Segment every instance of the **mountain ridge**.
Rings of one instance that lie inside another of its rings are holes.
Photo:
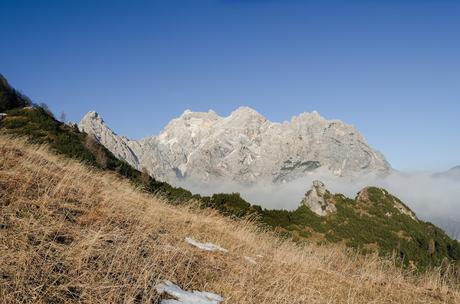
[[[146,137],[140,140],[132,140],[115,134],[101,119],[97,119],[100,115],[92,111],[83,117],[79,125],[80,130],[93,135],[114,154],[140,170],[145,168],[155,178],[175,184],[181,179],[188,178],[206,183],[211,180],[234,181],[244,184],[249,184],[263,180],[277,183],[289,181],[307,175],[317,169],[326,170],[337,176],[349,176],[366,173],[388,174],[392,169],[382,154],[371,147],[357,129],[339,120],[327,120],[317,112],[304,112],[283,123],[272,122],[250,107],[239,107],[227,117],[221,117],[215,111],[201,112],[184,111],[179,117],[172,119],[158,135]]]

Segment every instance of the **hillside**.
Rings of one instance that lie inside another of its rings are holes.
[[[154,287],[165,278],[187,290],[210,291],[223,296],[227,303],[458,303],[460,299],[454,277],[442,276],[436,271],[420,274],[410,273],[394,267],[393,260],[370,255],[363,256],[336,246],[309,244],[300,245],[277,237],[246,220],[230,220],[209,209],[200,209],[193,205],[175,207],[159,197],[140,191],[118,174],[89,168],[80,162],[51,153],[48,147],[34,145],[2,135],[0,139],[0,220],[1,224],[0,237],[0,297],[3,303],[31,302],[38,303],[157,303],[161,298]],[[184,241],[188,237],[203,242],[211,242],[225,248],[229,252],[213,252],[200,250]],[[244,257],[252,257],[253,263]]]
[[[356,198],[352,199],[340,194],[332,194],[326,189],[325,200],[334,206],[335,211],[330,213],[326,216],[319,216],[304,204],[294,211],[276,210],[263,210],[263,221],[274,227],[280,232],[290,235],[297,241],[308,240],[314,240],[318,242],[330,242],[342,244],[358,249],[363,253],[377,252],[383,255],[389,255],[396,254],[404,265],[422,270],[434,265],[441,265],[446,259],[453,261],[458,265],[460,258],[460,244],[446,235],[444,231],[432,224],[418,219],[415,215],[404,203],[383,189],[374,187],[367,187],[359,192]]]

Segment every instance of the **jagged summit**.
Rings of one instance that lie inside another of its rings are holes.
[[[108,128],[100,116],[95,112],[89,112],[79,124],[80,129],[95,136],[98,140],[116,155],[137,168],[145,168],[157,179],[174,183],[183,178],[201,182],[220,181],[233,181],[244,184],[248,184],[259,181],[284,182],[308,175],[319,168],[329,171],[338,176],[350,176],[366,173],[387,174],[392,168],[380,153],[369,146],[363,136],[353,127],[338,120],[327,120],[315,111],[310,113],[306,112],[292,118],[290,122],[280,123],[273,123],[255,110],[249,107],[240,107],[224,118],[211,110],[207,112],[195,112],[188,110],[168,123],[158,136],[152,136],[139,141],[130,140],[117,135]]]
[[[97,120],[101,122],[102,123],[104,123],[104,121],[100,115],[96,111],[92,110],[88,112],[87,112],[80,122],[80,123],[85,122],[91,122],[93,120]]]
[[[261,114],[254,109],[246,106],[240,106],[229,115],[232,116],[258,116],[263,117]]]
[[[80,130],[94,136],[95,139],[104,144],[116,157],[125,161],[137,169],[141,169],[140,165],[139,160],[136,155],[131,149],[128,144],[129,140],[123,136],[119,136],[109,128],[106,125],[102,117],[95,111],[89,111],[83,118],[78,125]]]
[[[93,110],[90,111],[89,110],[85,116],[92,117],[98,117],[99,115],[97,111]]]

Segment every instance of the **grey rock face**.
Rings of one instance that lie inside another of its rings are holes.
[[[88,134],[93,136],[116,156],[116,157],[125,161],[135,168],[140,169],[139,165],[139,161],[137,157],[134,153],[129,146],[129,140],[123,137],[119,136],[106,126],[102,118],[95,112],[90,110],[83,118],[80,122],[78,126],[80,131],[86,132]]]
[[[197,182],[224,181],[232,181],[243,184],[249,184],[260,181],[285,182],[304,176],[319,168],[327,170],[338,176],[349,176],[366,173],[386,174],[392,169],[383,155],[371,148],[361,134],[353,127],[337,120],[325,120],[317,112],[304,113],[292,118],[291,122],[277,123],[271,122],[254,110],[246,107],[240,107],[227,117],[222,117],[213,112],[192,112],[187,110],[179,117],[171,121],[158,135],[134,141],[117,135],[109,129],[95,112],[88,113],[79,124],[79,128],[87,133],[94,134],[98,140],[118,157],[125,160],[138,169],[146,168],[150,174],[159,180],[174,183],[183,179],[192,179]]]
[[[315,180],[313,183],[312,188],[306,193],[304,198],[300,203],[304,205],[319,216],[325,216],[332,213],[335,213],[337,210],[334,204],[329,200],[328,200],[326,196],[327,192],[325,185],[321,181]]]

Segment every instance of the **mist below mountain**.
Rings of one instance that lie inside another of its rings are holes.
[[[356,178],[337,177],[324,171],[286,183],[278,184],[260,182],[250,186],[243,186],[239,184],[230,182],[224,183],[200,183],[189,181],[176,184],[195,192],[207,195],[222,192],[239,192],[244,198],[252,203],[260,205],[265,208],[274,209],[285,209],[292,210],[297,208],[313,180],[320,180],[324,182],[329,190],[334,193],[340,193],[353,198],[363,188],[367,186],[375,186],[384,188],[399,198],[413,210],[421,220],[432,222],[442,228],[453,238],[460,239],[460,181],[447,175],[440,175],[427,172],[418,172],[408,173],[395,171],[384,177],[373,174],[364,175]]]

